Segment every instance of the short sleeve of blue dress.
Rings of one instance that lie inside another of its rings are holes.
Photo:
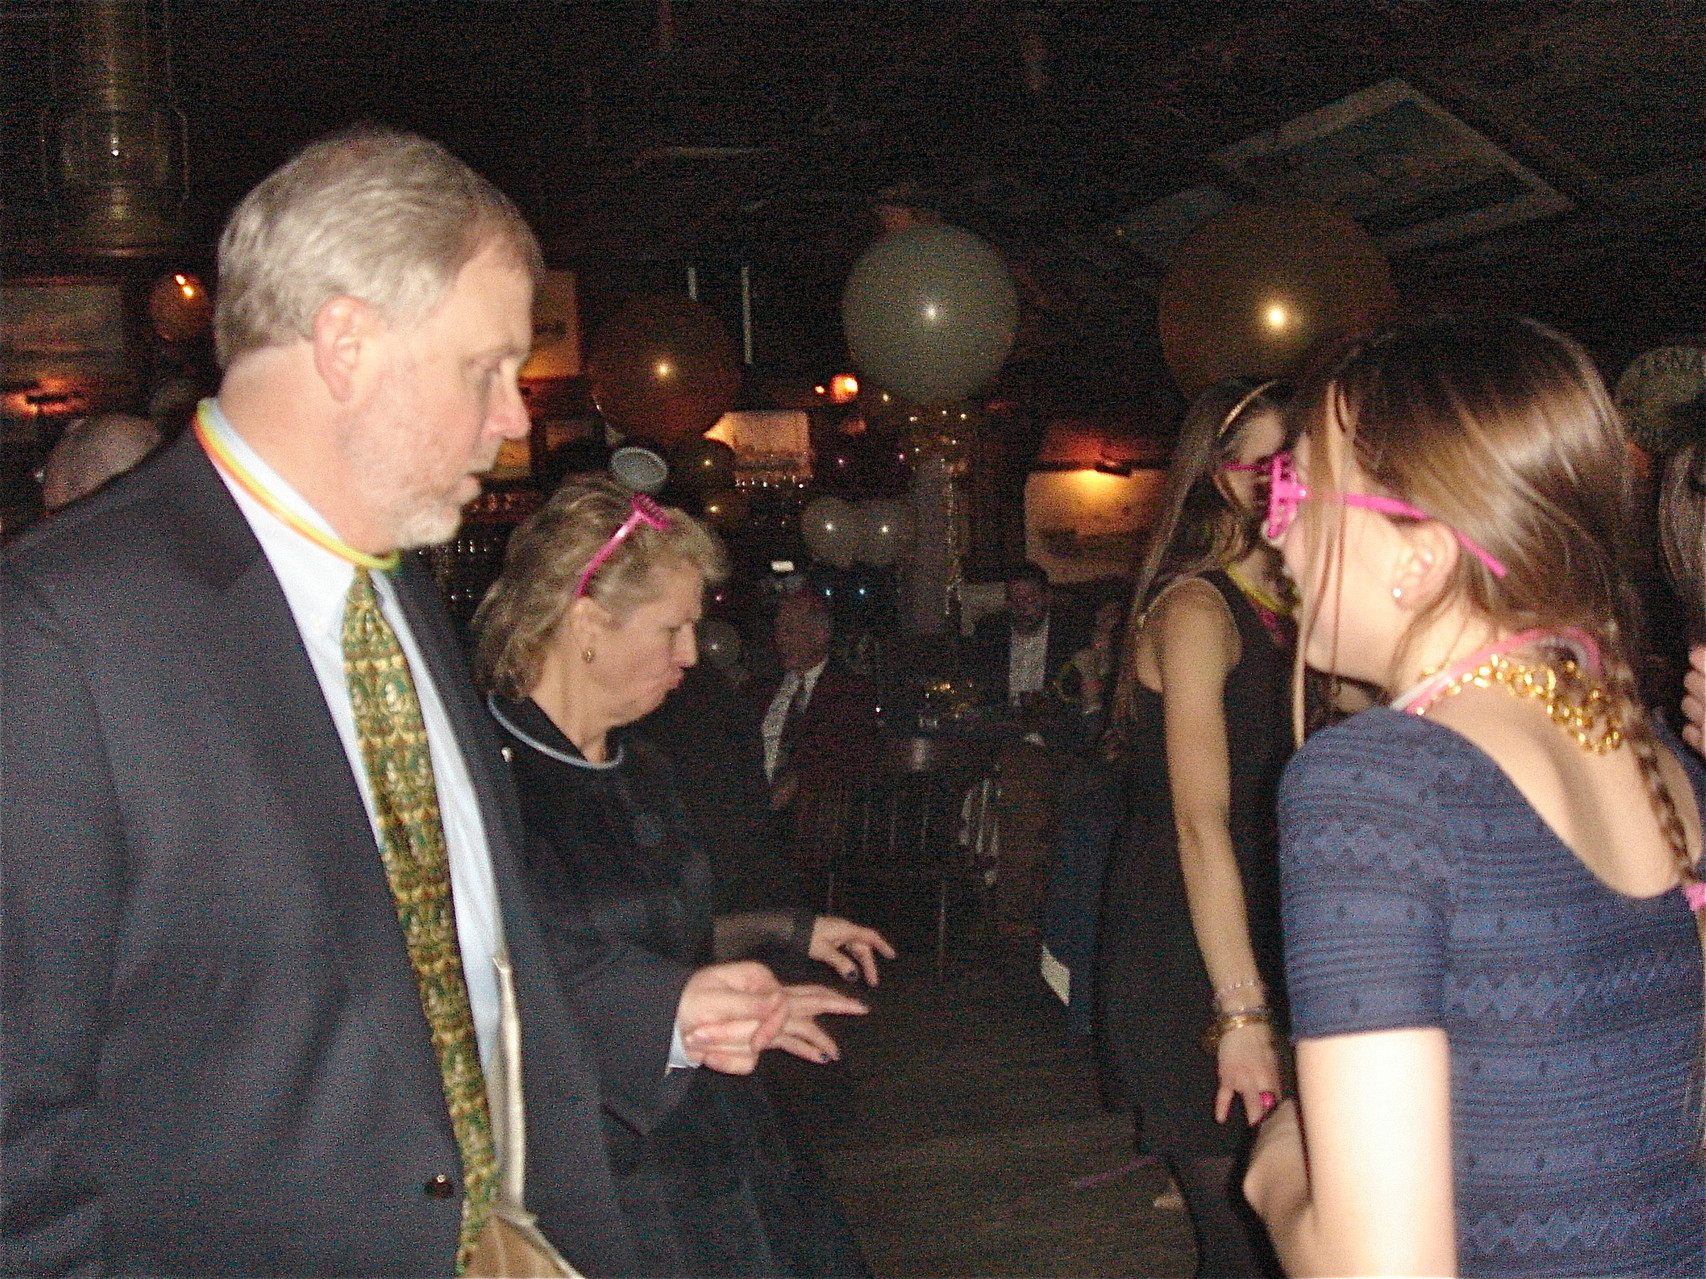
[[[1706,1275],[1706,1186],[1698,1156],[1702,998],[1701,944],[1678,889],[1650,899],[1626,899],[1600,883],[1540,819],[1489,757],[1457,734],[1431,722],[1377,707],[1311,739],[1288,766],[1279,800],[1287,975],[1293,1033],[1299,1039],[1412,1027],[1442,1027],[1451,1045],[1454,1183],[1460,1271],[1466,1275]],[[1698,797],[1703,788],[1698,762],[1679,747]]]

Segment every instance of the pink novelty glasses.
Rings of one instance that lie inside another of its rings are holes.
[[[591,578],[639,525],[643,524],[660,531],[667,531],[672,523],[657,503],[645,494],[635,494],[632,499],[630,514],[586,565],[579,577],[574,598],[586,596]]]
[[[1265,467],[1269,475],[1269,489],[1264,533],[1269,541],[1278,541],[1294,522],[1300,502],[1311,498],[1310,490],[1297,479],[1291,452],[1282,451],[1273,455]],[[1352,493],[1339,495],[1338,500],[1346,505],[1418,520],[1435,520],[1428,513],[1400,500],[1377,495]],[[1451,529],[1456,540],[1498,577],[1505,577],[1507,570],[1500,561],[1460,531]]]

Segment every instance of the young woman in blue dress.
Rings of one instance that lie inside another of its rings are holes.
[[[1264,1123],[1245,1186],[1292,1274],[1706,1274],[1706,1203],[1701,1160],[1701,769],[1641,707],[1630,667],[1640,645],[1638,610],[1624,562],[1634,521],[1623,430],[1596,371],[1573,341],[1531,320],[1439,319],[1396,326],[1336,352],[1301,389],[1296,456],[1272,463],[1267,534],[1279,544],[1301,600],[1300,649],[1309,666],[1378,686],[1392,700],[1312,737],[1289,764],[1279,799],[1286,958],[1299,1090]]]

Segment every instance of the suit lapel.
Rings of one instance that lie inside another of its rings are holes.
[[[276,833],[276,855],[303,859],[321,889],[350,996],[363,1005],[400,1071],[399,1092],[431,1099],[448,1135],[450,1122],[442,1107],[442,1084],[384,868],[344,747],[282,589],[246,520],[192,436],[167,463],[181,472],[171,492],[182,498],[183,553],[211,591],[186,607],[179,623],[195,636],[224,693],[222,710],[232,721],[228,742],[246,760],[242,772],[263,812],[256,821]]]

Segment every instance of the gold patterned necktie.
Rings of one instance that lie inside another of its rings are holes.
[[[462,1158],[465,1199],[455,1267],[460,1275],[486,1222],[495,1185],[496,1161],[487,1097],[457,935],[446,846],[424,721],[408,664],[394,631],[380,612],[369,570],[358,567],[348,595],[342,626],[344,661],[356,729],[382,836],[382,856],[440,1068],[445,1099]]]

